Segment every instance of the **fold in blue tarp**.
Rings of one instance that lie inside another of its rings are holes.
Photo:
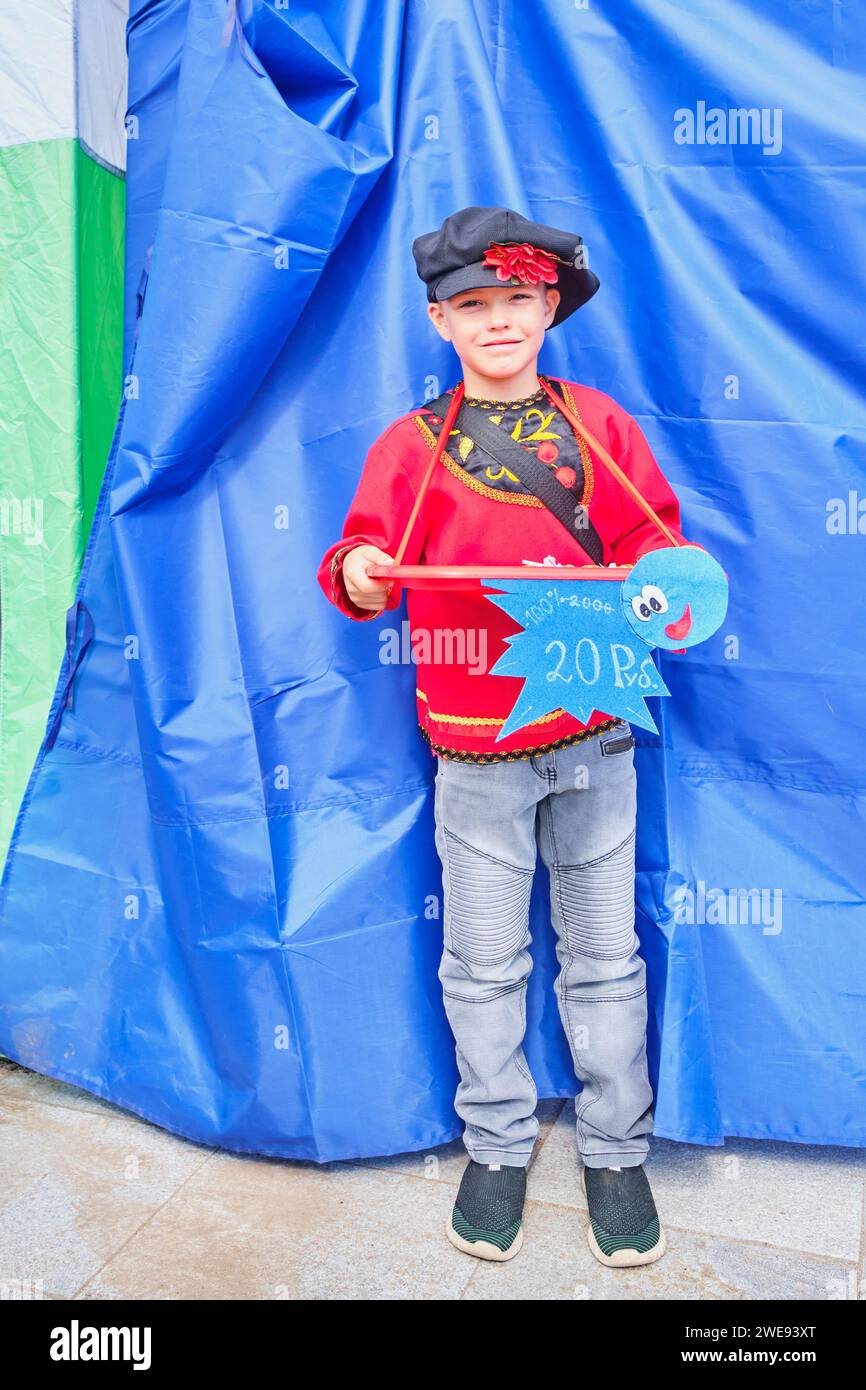
[[[713,552],[732,577],[731,607],[722,632],[684,657],[659,657],[671,700],[652,702],[661,736],[638,735],[638,927],[651,981],[649,1052],[657,1135],[714,1145],[730,1134],[851,1145],[866,1143],[863,884],[862,545],[857,522],[864,428],[855,362],[862,272],[863,129],[855,113],[866,41],[850,12],[830,4],[765,6],[625,2],[616,11],[483,0],[241,3],[242,29],[224,46],[226,0],[138,4],[129,20],[130,100],[138,132],[129,149],[126,395],[77,597],[94,624],[65,705],[65,670],[15,830],[1,889],[0,1049],[32,1069],[76,1083],[174,1131],[228,1148],[323,1161],[433,1147],[461,1132],[452,1104],[458,1077],[439,985],[441,872],[433,841],[431,758],[414,725],[414,668],[379,663],[377,625],[350,624],[325,603],[314,577],[320,555],[339,532],[367,447],[391,419],[457,381],[460,365],[428,324],[410,242],[460,205],[503,203],[584,236],[602,287],[592,302],[548,338],[540,368],[606,390],[637,417],[681,499],[685,531]],[[577,1090],[552,991],[555,957],[541,864],[534,894],[526,1053],[541,1097]],[[150,265],[139,323],[134,315],[144,265]]]

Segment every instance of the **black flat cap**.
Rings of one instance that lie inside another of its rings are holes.
[[[530,221],[510,208],[470,206],[448,216],[439,230],[416,237],[412,248],[418,275],[427,285],[427,301],[435,302],[472,288],[508,284],[553,283],[561,295],[551,327],[563,321],[595,294],[601,282],[585,263],[586,252],[580,235]]]

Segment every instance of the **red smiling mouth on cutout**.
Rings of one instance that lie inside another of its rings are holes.
[[[680,619],[665,626],[664,630],[667,636],[673,639],[683,639],[688,633],[692,625],[692,620],[690,610],[688,603]]]

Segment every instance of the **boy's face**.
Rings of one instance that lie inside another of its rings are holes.
[[[560,291],[551,285],[490,286],[466,290],[447,299],[428,305],[428,313],[443,339],[452,342],[462,364],[481,376],[506,379],[516,376],[522,369],[533,365],[541,349],[546,329],[550,326],[560,299]]]

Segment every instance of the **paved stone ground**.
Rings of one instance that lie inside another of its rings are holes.
[[[521,1299],[854,1300],[866,1297],[864,1222],[865,1150],[734,1139],[713,1149],[652,1139],[647,1168],[669,1244],[663,1259],[643,1269],[611,1271],[594,1260],[586,1241],[586,1212],[578,1176],[572,1101],[541,1101],[539,1143],[529,1173],[524,1247],[513,1261],[494,1265],[463,1254],[448,1244],[443,1230],[467,1158],[460,1140],[429,1152],[325,1165],[236,1155],[179,1138],[81,1090],[25,1070],[4,1059],[0,1067],[0,1280],[35,1281],[47,1299]]]

